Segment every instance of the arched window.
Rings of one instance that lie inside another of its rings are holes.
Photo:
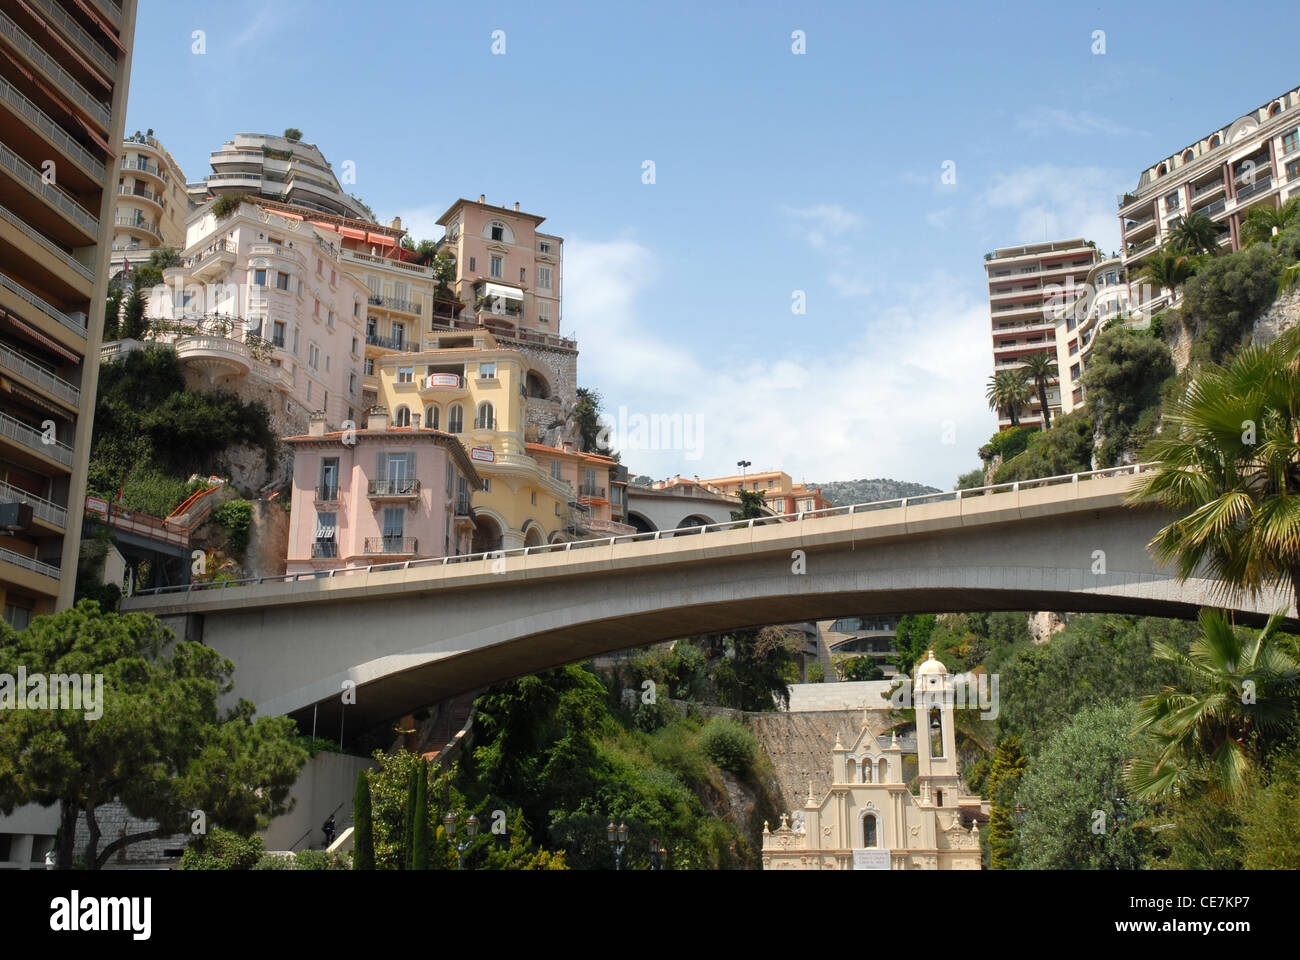
[[[436,406],[431,406],[426,409],[425,418],[425,426],[432,429],[439,429],[439,408]]]
[[[1269,112],[1269,116],[1272,117],[1278,115],[1281,111],[1281,106],[1279,102],[1274,102],[1271,106]]]
[[[1210,145],[1211,149],[1216,148],[1221,145],[1221,139],[1217,134],[1211,138]]]
[[[411,414],[408,406],[402,405],[397,408],[394,417],[394,426],[403,427],[409,427],[411,423]]]
[[[1190,149],[1185,151],[1183,156],[1183,160],[1185,163],[1193,161],[1194,156],[1194,152]]]
[[[846,777],[847,782],[855,782],[857,774],[856,763],[855,759],[851,757],[847,758]]]
[[[878,828],[877,819],[875,815],[871,813],[866,813],[863,818],[863,846],[866,848],[876,848],[878,845]]]
[[[495,422],[494,409],[491,403],[487,402],[483,402],[478,406],[475,423],[475,429],[486,430],[491,430],[495,429]]]
[[[449,406],[447,420],[447,431],[454,434],[458,434],[463,432],[463,407],[458,403]]]
[[[889,781],[888,770],[888,762],[885,758],[881,758],[878,762],[878,782],[885,783]]]
[[[1166,165],[1162,163],[1158,167],[1156,171],[1156,177],[1162,177],[1167,173]]]
[[[930,738],[930,754],[932,758],[943,758],[944,750],[940,709],[932,708],[927,713],[928,730]]]

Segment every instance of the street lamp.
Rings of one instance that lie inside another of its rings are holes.
[[[652,837],[649,842],[649,850],[651,870],[662,870],[666,869],[666,849],[660,846],[657,838]]]
[[[747,460],[742,460],[737,462],[737,466],[742,470],[742,489],[743,489],[745,477],[745,472],[748,467],[752,465],[752,462]]]
[[[626,847],[629,834],[629,829],[625,823],[621,823],[616,827],[611,819],[607,829],[607,838],[614,855],[616,871],[621,869],[622,860]]]
[[[478,831],[479,821],[476,815],[471,814],[466,823],[466,838],[459,842],[454,842],[457,822],[457,818],[455,814],[449,812],[443,819],[444,826],[448,840],[454,843],[458,857],[458,870],[463,869],[463,854],[471,845]]]

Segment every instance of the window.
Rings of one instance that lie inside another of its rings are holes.
[[[326,372],[330,372],[331,366],[331,359],[330,355],[325,355],[325,366]]]
[[[307,401],[311,402],[312,398],[313,388],[313,382],[309,380],[307,384]]]
[[[410,411],[407,406],[403,405],[397,408],[394,418],[393,425],[401,427],[409,427],[411,419]]]
[[[1189,149],[1184,152],[1183,158],[1183,162],[1188,163],[1192,161],[1194,157],[1193,150]]]
[[[403,349],[405,342],[405,323],[394,322],[392,325],[392,338],[395,349]]]
[[[521,267],[519,272],[520,272],[519,280],[522,285],[526,281],[526,269],[523,267]]]
[[[537,266],[537,287],[549,290],[552,286],[552,268],[544,266]]]
[[[486,494],[491,492],[491,482],[489,478],[484,477],[482,481],[483,483],[483,490]]]
[[[300,328],[295,327],[293,338],[293,352],[296,357],[299,354],[300,344]]]
[[[286,343],[285,336],[285,324],[280,321],[275,321],[273,327],[273,342],[276,347],[284,348]]]
[[[1073,356],[1077,354],[1079,349],[1077,341],[1072,341],[1069,346],[1069,355]]]
[[[425,413],[425,425],[432,429],[439,429],[439,408],[436,406],[430,406]],[[448,468],[450,471],[450,462]]]
[[[320,314],[320,302],[318,298],[314,298],[314,316],[319,318]]]
[[[863,817],[863,846],[866,848],[876,848],[878,844],[877,837],[877,819],[874,814],[868,813]]]
[[[481,362],[479,365],[479,379],[494,379],[496,376],[496,366],[495,362]]]
[[[398,369],[397,378],[397,383],[412,383],[414,378],[414,367],[402,367]]]
[[[329,329],[334,329],[335,325],[335,313],[333,309],[329,309],[327,317],[327,325]]]
[[[487,402],[483,402],[478,407],[475,424],[475,429],[486,430],[491,430],[495,429],[495,418],[493,405]]]
[[[316,263],[316,271],[319,276],[323,276],[323,262],[318,256]]]
[[[354,302],[354,308],[353,310],[354,318],[359,318],[359,309],[360,305],[359,302]]]
[[[550,254],[552,251],[552,244],[548,241],[539,241],[539,252],[546,254]]]
[[[296,290],[297,296],[302,297],[303,295],[303,284],[301,280],[298,280]]]
[[[493,241],[504,241],[504,224],[494,222],[490,226],[490,236]]]
[[[373,376],[375,372],[374,367],[374,358],[366,358],[364,364],[364,373],[368,376]]]
[[[314,343],[309,345],[308,356],[308,365],[314,370],[319,370],[320,354],[319,347]]]
[[[384,548],[386,552],[403,552],[401,542],[404,535],[404,529],[405,509],[398,507],[386,507],[383,513],[383,535],[386,542]]]
[[[539,299],[535,301],[537,309],[539,322],[544,323],[549,323],[549,301]]]
[[[337,281],[337,277],[335,269],[331,269],[330,276],[330,283],[331,287],[336,286]]]
[[[469,259],[469,271],[476,271],[476,258],[472,256]]]
[[[563,481],[563,470],[562,463],[557,460],[551,461],[550,472],[552,478],[558,481]]]
[[[1288,154],[1296,150],[1300,145],[1300,128],[1283,135],[1282,141],[1284,153]]]
[[[17,631],[25,630],[30,624],[33,612],[31,608],[9,603],[4,605],[4,619]]]
[[[490,258],[490,275],[495,278],[503,278],[503,266],[504,264],[503,257],[493,254]]]
[[[1176,192],[1165,196],[1167,210],[1171,211],[1179,209],[1180,205],[1180,199],[1179,194]]]
[[[1077,362],[1071,366],[1071,378],[1077,380],[1080,375],[1080,366]]]
[[[537,495],[535,491],[530,492],[530,499],[531,505],[537,505]]]
[[[447,425],[448,432],[458,434],[463,432],[463,407],[459,404],[453,404],[448,408]]]
[[[1286,162],[1286,169],[1288,180],[1294,180],[1300,177],[1300,160]]]
[[[332,558],[337,556],[337,542],[336,538],[337,526],[337,512],[318,512],[312,557]]]
[[[377,336],[377,322],[375,318],[368,316],[366,322],[366,336],[368,339]]]
[[[355,335],[351,339],[351,352],[354,356],[358,355],[359,344],[358,339]]]
[[[289,282],[290,278],[288,274],[281,272],[277,272],[277,289],[285,291],[289,290]]]
[[[358,385],[357,378],[355,373],[349,373],[349,393],[352,397],[356,395]]]
[[[266,286],[267,280],[267,273],[266,269],[256,269],[254,283],[259,286]]]

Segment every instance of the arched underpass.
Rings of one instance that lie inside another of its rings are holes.
[[[1215,582],[1193,578],[1185,583],[1154,563],[1144,546],[1169,517],[1154,509],[1126,507],[1122,501],[1131,477],[1112,476],[972,497],[918,498],[920,502],[660,539],[619,538],[554,552],[529,552],[493,559],[357,572],[346,576],[131,598],[123,607],[159,614],[179,633],[206,642],[237,663],[235,696],[250,698],[265,713],[294,715],[309,728],[314,706],[321,734],[337,730],[344,709],[346,730],[355,731],[484,685],[614,651],[690,635],[770,624],[882,613],[1041,609],[1193,618],[1202,605],[1225,602]],[[1242,622],[1261,623],[1290,597],[1272,593],[1257,602],[1238,596],[1230,603]],[[344,683],[355,683],[356,705],[341,705]]]

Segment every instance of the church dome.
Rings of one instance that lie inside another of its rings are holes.
[[[918,678],[923,676],[936,675],[946,675],[948,672],[943,663],[935,658],[932,650],[929,650],[927,659],[917,666],[914,674]]]

